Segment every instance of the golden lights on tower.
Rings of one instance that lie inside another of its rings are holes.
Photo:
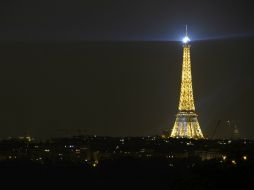
[[[195,112],[194,98],[193,94],[192,81],[191,69],[190,48],[190,43],[189,45],[190,40],[187,33],[187,25],[186,28],[186,34],[184,38],[183,39],[183,54],[182,73],[181,82],[180,99],[179,103],[178,112],[176,116],[176,120],[173,127],[170,137],[177,138],[179,137],[184,138],[204,139],[197,117],[197,115]]]

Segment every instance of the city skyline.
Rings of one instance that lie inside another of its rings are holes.
[[[245,189],[249,187],[254,176],[254,128],[252,120],[254,103],[254,64],[253,57],[254,29],[252,0],[235,1],[229,0],[133,0],[22,0],[0,1],[0,166],[2,187],[35,188],[39,186],[52,189],[71,188],[111,189],[124,187],[128,189],[168,189],[175,190],[198,189]]]

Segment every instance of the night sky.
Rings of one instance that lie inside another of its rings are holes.
[[[203,133],[207,137],[211,136],[218,120],[222,121],[217,133],[218,136],[230,136],[225,121],[230,120],[237,125],[242,137],[254,138],[254,126],[252,120],[254,112],[254,74],[253,48],[254,38],[254,11],[250,1],[231,1],[227,0],[197,1],[135,0],[131,1],[61,0],[46,0],[28,1],[8,0],[0,2],[0,137],[21,136],[27,133],[38,138],[76,134],[80,132],[91,134],[114,136],[122,135],[126,136],[155,135],[171,129],[175,120],[179,98],[182,56],[182,44],[179,40],[184,36],[184,25],[188,24],[192,46],[191,50],[193,83],[196,108]]]

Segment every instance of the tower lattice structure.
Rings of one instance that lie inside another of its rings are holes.
[[[187,33],[186,32],[186,37],[183,39],[188,39],[188,40],[182,40],[184,41],[183,48],[183,53],[182,74],[181,83],[180,98],[178,110],[178,112],[176,116],[176,120],[173,127],[170,137],[175,138],[184,138],[203,139],[204,137],[201,130],[197,117],[198,116],[195,112],[195,108],[194,101],[192,83],[191,67],[190,50],[190,44],[188,44],[188,42],[189,38],[187,37]]]

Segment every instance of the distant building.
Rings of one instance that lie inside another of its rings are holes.
[[[216,159],[222,158],[222,154],[221,151],[217,150],[211,150],[207,151],[195,151],[195,155],[199,157],[200,157],[201,161],[207,160]]]
[[[239,131],[237,127],[237,125],[234,125],[233,133],[232,134],[232,138],[233,140],[237,140],[240,139],[240,135]]]

